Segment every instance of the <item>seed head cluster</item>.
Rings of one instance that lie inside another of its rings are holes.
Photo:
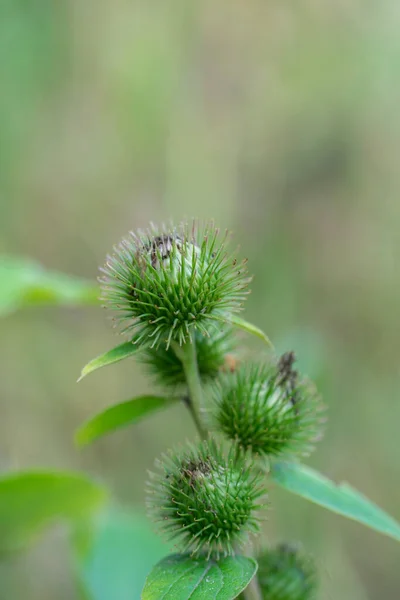
[[[230,439],[238,444],[245,452],[249,451],[255,454],[275,456],[285,454],[309,455],[315,442],[321,436],[321,407],[318,396],[310,382],[300,379],[298,373],[292,368],[295,359],[293,351],[285,354],[276,362],[261,364],[256,363],[245,364],[215,387],[214,396],[216,404],[216,420],[218,428]]]
[[[256,559],[259,565],[258,572],[258,578],[263,600],[315,600],[316,596],[317,584],[316,571],[314,563],[310,557],[306,556],[300,551],[296,545],[282,544],[275,548],[264,552]]]
[[[124,324],[122,330],[133,337],[135,343],[144,343],[153,347],[169,347],[172,340],[182,344],[193,339],[195,330],[209,337],[209,325],[219,320],[229,320],[229,316],[240,310],[247,293],[248,280],[245,261],[240,264],[226,251],[227,236],[221,237],[218,229],[209,224],[201,231],[195,226],[183,225],[177,228],[159,230],[154,227],[146,232],[132,233],[114,249],[114,253],[108,257],[102,271],[102,297],[106,306],[115,311],[117,321]]]
[[[233,554],[234,545],[244,543],[249,533],[256,533],[260,527],[256,512],[263,505],[259,503],[260,498],[265,492],[259,475],[251,472],[244,462],[235,463],[232,456],[225,458],[221,450],[212,442],[204,442],[196,447],[191,447],[179,455],[172,455],[157,463],[157,473],[151,476],[148,492],[148,506],[170,538],[177,538],[181,543],[183,551],[190,551],[195,554],[206,552],[210,556]]]
[[[231,327],[215,328],[213,326],[208,337],[199,332],[195,332],[193,337],[195,342],[198,368],[200,377],[203,383],[207,383],[216,379],[221,372],[226,367],[227,357],[232,357],[235,353],[235,337],[234,332]],[[171,388],[181,387],[186,385],[186,379],[181,360],[177,356],[172,346],[168,348],[161,346],[158,349],[154,348],[146,348],[139,355],[139,360],[144,363],[160,385],[167,386]]]

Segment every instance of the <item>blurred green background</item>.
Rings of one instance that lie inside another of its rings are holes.
[[[172,218],[214,218],[221,227],[232,229],[255,277],[245,316],[266,330],[280,350],[295,348],[302,368],[316,379],[330,412],[329,429],[311,463],[335,480],[347,480],[396,517],[400,517],[399,440],[400,170],[400,8],[397,0],[356,1],[181,0],[84,0],[2,0],[0,7],[0,252],[35,258],[50,268],[93,279],[108,250],[129,230]],[[123,506],[142,506],[146,471],[164,448],[195,433],[188,417],[178,408],[116,434],[81,452],[73,448],[73,432],[81,421],[100,408],[153,388],[140,367],[130,360],[75,384],[82,365],[119,341],[101,309],[25,309],[0,322],[0,469],[6,471],[35,466],[83,469],[106,483]],[[316,555],[322,579],[321,599],[398,599],[400,547],[395,542],[287,494],[274,491],[265,533],[269,540],[299,539]],[[0,599],[67,600],[76,599],[64,530],[48,533],[33,550],[4,563],[0,570]]]

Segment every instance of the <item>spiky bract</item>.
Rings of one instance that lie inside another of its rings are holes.
[[[199,374],[203,383],[206,383],[215,379],[225,368],[229,368],[229,359],[233,357],[235,350],[235,344],[234,333],[232,329],[225,327],[221,329],[212,329],[209,336],[205,336],[199,332],[195,332],[194,337]],[[177,356],[172,346],[168,348],[161,346],[158,349],[154,348],[146,348],[139,354],[138,358],[147,365],[150,371],[155,377],[161,385],[172,387],[186,385],[186,379],[181,360]]]
[[[114,253],[108,257],[102,272],[102,298],[108,306],[116,311],[118,320],[126,323],[124,331],[133,335],[135,343],[150,343],[154,347],[164,344],[168,348],[172,339],[182,344],[191,340],[194,329],[209,336],[207,327],[213,319],[226,319],[240,309],[246,295],[246,290],[249,280],[246,276],[245,262],[238,265],[236,259],[228,255],[226,249],[226,236],[220,239],[219,230],[208,224],[201,233],[193,226],[184,225],[169,229],[153,228],[145,232],[132,233],[114,249]]]
[[[180,539],[183,551],[190,551],[194,554],[206,552],[210,555],[232,554],[234,546],[245,542],[249,533],[256,533],[260,527],[256,512],[263,504],[259,504],[259,498],[265,493],[259,473],[252,473],[243,461],[236,462],[231,455],[227,459],[213,441],[200,443],[196,448],[192,446],[177,455],[164,456],[157,464],[158,470],[157,474],[151,474],[148,490],[148,505],[153,515],[159,522],[170,538]]]
[[[216,416],[218,427],[228,438],[236,442],[243,450],[262,455],[270,455],[293,454],[308,455],[313,448],[313,444],[321,436],[321,406],[314,387],[310,382],[300,379],[298,373],[293,368],[294,354],[290,352],[283,355],[278,361],[271,364],[246,364],[238,369],[233,375],[224,378],[215,388]]]
[[[263,600],[314,600],[316,596],[317,582],[316,571],[314,563],[310,557],[306,556],[294,545],[282,544],[273,549],[266,551],[257,557],[258,567],[258,578]]]

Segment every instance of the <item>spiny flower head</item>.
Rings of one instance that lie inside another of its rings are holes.
[[[321,406],[314,388],[310,382],[300,378],[298,372],[293,369],[294,352],[287,352],[278,361],[270,364],[245,364],[233,374],[223,379],[215,388],[214,395],[217,407],[215,416],[219,429],[230,439],[236,442],[243,450],[262,455],[300,454],[303,456],[309,454],[321,433]]]
[[[233,329],[229,327],[224,327],[221,330],[213,329],[208,337],[197,331],[193,335],[196,346],[196,351],[199,374],[203,383],[205,383],[215,380],[222,371],[229,367],[229,360],[234,356],[235,348],[235,339]],[[158,349],[154,348],[146,348],[139,355],[139,360],[148,366],[149,370],[156,378],[160,384],[171,387],[186,386],[186,379],[181,360],[177,356],[172,346],[168,348],[161,346]]]
[[[171,539],[179,538],[184,552],[191,550],[193,554],[206,552],[210,555],[232,554],[234,545],[244,543],[249,533],[256,533],[259,529],[259,522],[255,512],[263,505],[258,502],[265,491],[261,483],[261,476],[257,473],[252,473],[242,460],[236,462],[231,454],[227,459],[213,441],[209,441],[187,449],[178,455],[172,454],[157,463],[158,472],[151,475],[148,490],[148,507]]]
[[[136,343],[145,343],[154,347],[164,344],[167,349],[173,340],[182,344],[191,340],[195,330],[209,336],[207,325],[218,320],[224,320],[241,309],[249,279],[246,275],[245,261],[240,264],[226,252],[227,234],[220,239],[219,230],[208,224],[201,232],[193,225],[183,224],[177,227],[159,229],[154,227],[145,232],[132,233],[114,248],[114,253],[107,257],[102,279],[102,298],[107,306],[115,310],[117,320],[126,324],[122,331],[130,333]]]
[[[257,574],[263,600],[314,600],[316,596],[317,582],[315,565],[311,558],[302,554],[296,545],[285,544],[281,544],[274,549],[268,550],[257,557],[258,565],[259,565]]]

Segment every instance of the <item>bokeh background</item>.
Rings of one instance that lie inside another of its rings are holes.
[[[400,517],[399,455],[400,211],[400,4],[395,0],[364,1],[164,0],[64,0],[1,0],[0,15],[0,252],[35,258],[50,268],[94,279],[107,251],[129,230],[165,220],[195,216],[231,229],[255,277],[245,316],[266,330],[279,349],[295,348],[302,368],[317,381],[331,415],[326,436],[310,463],[338,481],[346,479],[394,516]],[[0,469],[11,470],[34,466],[83,469],[109,485],[118,501],[127,506],[142,506],[146,471],[163,449],[194,434],[189,418],[177,408],[114,435],[81,452],[73,448],[73,432],[82,420],[105,405],[154,388],[139,366],[129,360],[75,385],[82,364],[119,342],[102,309],[33,309],[18,312],[0,322]],[[322,582],[321,599],[394,600],[400,596],[399,546],[393,541],[282,492],[273,491],[266,534],[270,540],[299,539],[317,556]],[[33,550],[6,563],[0,570],[0,599],[75,600],[65,536],[58,532],[46,535]],[[260,350],[255,340],[245,341]]]

